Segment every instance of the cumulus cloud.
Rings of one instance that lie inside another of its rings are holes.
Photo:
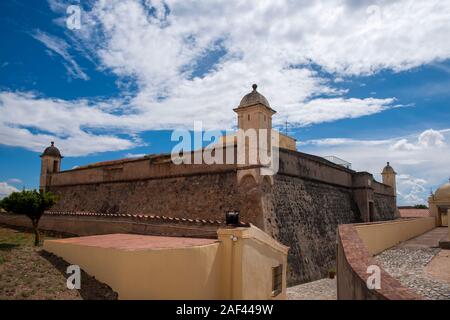
[[[82,28],[64,40],[38,30],[33,36],[63,58],[72,73],[82,79],[88,78],[68,50],[68,42],[95,61],[98,69],[112,71],[122,81],[133,81],[137,88],[130,98],[101,101],[80,99],[69,101],[41,96],[27,92],[0,92],[0,143],[25,147],[32,150],[40,150],[52,138],[64,148],[67,155],[79,155],[110,150],[123,150],[140,144],[138,134],[144,130],[190,128],[195,120],[203,120],[205,129],[230,129],[236,124],[232,109],[255,81],[278,113],[273,122],[280,125],[287,117],[292,126],[302,126],[370,115],[396,107],[394,96],[381,99],[348,97],[348,91],[336,87],[345,77],[372,74],[381,70],[401,71],[432,62],[436,63],[450,57],[449,23],[450,4],[444,1],[378,1],[374,3],[335,0],[327,1],[212,1],[171,0],[166,1],[111,0],[92,2],[82,14]],[[64,17],[67,5],[64,1],[50,0],[50,7]],[[424,143],[432,143],[431,137],[424,137]],[[221,54],[214,51],[218,46]],[[397,148],[410,148],[404,145]]]
[[[415,178],[410,175],[406,174],[398,174],[397,177],[398,195],[401,201],[408,204],[427,204],[427,196],[431,190],[427,188],[427,180],[419,178]]]
[[[433,130],[429,129],[420,134],[418,138],[418,142],[421,146],[426,147],[441,147],[445,145],[444,139],[445,141],[444,135],[438,131]]]
[[[81,100],[68,102],[63,100],[40,98],[31,93],[26,93],[0,92],[0,112],[2,116],[0,123],[1,143],[6,145],[21,146],[34,151],[41,152],[44,146],[48,145],[50,141],[54,141],[65,155],[71,156],[84,155],[96,152],[122,150],[130,148],[135,145],[139,145],[139,138],[119,138],[110,134],[100,132],[89,132],[95,128],[116,127],[120,126],[123,133],[128,133],[132,136],[133,130],[120,124],[120,119],[112,114],[102,111],[102,103],[100,102],[93,106],[86,100]]]
[[[0,182],[0,199],[1,199],[7,196],[13,192],[15,192],[19,191],[18,189],[13,186],[10,185],[6,182]]]
[[[364,140],[333,138],[305,141],[298,144],[299,150],[324,156],[334,155],[352,163],[352,168],[359,171],[369,171],[381,182],[380,172],[388,160],[397,173],[398,204],[411,204],[426,203],[431,188],[435,189],[446,181],[450,175],[450,171],[442,170],[448,167],[448,161],[450,157],[450,148],[446,142],[450,137],[450,129],[436,130],[430,129],[405,137],[396,137],[380,140]]]

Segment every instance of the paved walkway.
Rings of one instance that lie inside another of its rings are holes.
[[[336,279],[330,279],[327,278],[319,280],[287,288],[287,299],[290,300],[337,300],[336,283]]]
[[[400,247],[423,248],[439,248],[439,241],[447,239],[448,235],[448,227],[437,227],[432,230],[425,233],[421,235],[404,242],[399,245]]]
[[[404,242],[394,247],[383,252],[375,257],[389,274],[400,281],[403,285],[410,288],[420,295],[428,299],[445,300],[450,299],[450,259],[449,250],[442,250],[438,248],[439,240],[447,236],[447,228],[436,228],[426,233]]]

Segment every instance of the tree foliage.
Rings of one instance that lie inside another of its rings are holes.
[[[24,215],[31,219],[33,228],[35,233],[35,245],[39,245],[39,237],[38,224],[40,219],[44,212],[56,203],[56,198],[51,192],[41,193],[34,190],[24,190],[20,192],[14,192],[0,201],[0,206],[7,211],[12,213]]]

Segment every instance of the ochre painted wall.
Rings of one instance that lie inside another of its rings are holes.
[[[412,219],[387,222],[383,222],[379,223],[355,225],[356,230],[371,254],[375,255],[404,241],[424,233],[434,228],[435,226],[435,217],[427,217],[425,218]]]
[[[113,248],[102,248],[91,246],[82,246],[58,242],[58,240],[52,240],[44,242],[44,249],[56,255],[61,257],[69,263],[79,265],[84,271],[110,286],[114,291],[118,292],[120,299],[218,299],[222,298],[219,285],[221,261],[219,251],[220,243],[198,247],[152,250],[127,251]]]
[[[286,276],[288,247],[283,245],[258,228],[252,227],[250,228],[237,228],[231,229],[223,228],[218,230],[218,236],[223,248],[224,260],[224,264],[222,267],[223,280],[222,285],[227,294],[227,298],[238,299],[285,299],[286,295]],[[275,296],[272,295],[272,268],[281,264],[283,267],[283,280],[281,293]],[[236,242],[231,239],[234,236],[236,237]]]
[[[338,300],[414,300],[421,298],[409,289],[404,287],[399,281],[394,278],[383,269],[370,253],[356,230],[355,225],[348,224],[338,226],[337,257],[337,296]],[[367,281],[371,273],[366,272],[370,266],[380,266],[380,279],[381,281],[379,289],[368,289]]]
[[[288,248],[280,244],[256,227],[246,228],[218,229],[218,242],[206,245],[181,248],[129,250],[117,248],[109,248],[74,244],[64,240],[45,240],[43,249],[61,257],[69,263],[79,265],[81,269],[108,285],[119,294],[119,299],[284,299],[286,295],[286,275],[284,270],[282,292],[274,298],[272,294],[272,267],[281,264],[285,267]]]

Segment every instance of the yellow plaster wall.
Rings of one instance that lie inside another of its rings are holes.
[[[121,249],[72,244],[61,240],[45,240],[43,249],[61,257],[69,263],[79,265],[81,269],[105,283],[118,293],[120,299],[286,299],[286,284],[287,248],[256,227],[252,226],[248,228],[218,229],[219,242],[203,246],[169,249],[148,249],[131,251]],[[272,298],[272,268],[283,263],[283,278],[282,293]]]
[[[279,147],[285,149],[296,151],[297,150],[296,141],[295,139],[289,136],[279,133]]]
[[[224,266],[222,283],[227,299],[262,299],[266,300],[286,298],[286,281],[287,259],[288,247],[284,246],[256,227],[253,226],[249,228],[219,229],[218,235],[224,249]],[[274,298],[272,295],[272,268],[277,266],[283,264],[283,277],[282,292]],[[231,240],[233,236],[236,237],[236,241]]]
[[[204,246],[174,249],[161,249],[130,251],[120,250],[112,248],[102,248],[90,246],[83,246],[65,243],[60,243],[56,240],[46,240],[44,244],[44,250],[51,252],[61,257],[69,263],[78,265],[86,272],[102,282],[107,284],[118,293],[120,299],[219,299],[223,298],[220,288],[220,265],[221,261],[219,243]]]
[[[357,230],[359,236],[367,247],[370,253],[373,255],[377,254],[403,241],[407,240],[424,233],[432,229],[436,226],[435,217],[427,217],[425,218],[421,218],[371,224],[367,224],[355,225],[355,229]]]

